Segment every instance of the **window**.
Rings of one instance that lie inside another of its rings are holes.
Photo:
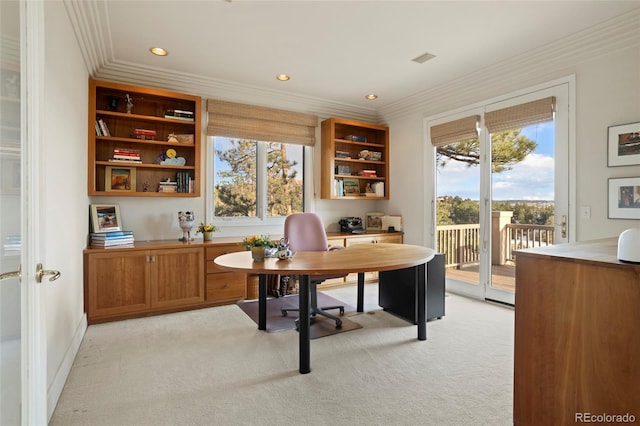
[[[268,222],[275,224],[281,222],[288,214],[304,211],[305,201],[305,179],[305,164],[310,164],[311,149],[314,145],[318,119],[315,115],[211,99],[207,100],[207,133],[210,142],[209,149],[208,180],[214,184],[207,202],[207,214],[222,220],[236,220],[244,225]],[[241,221],[242,218],[256,219]]]
[[[284,217],[290,214],[304,211],[304,146],[300,145],[215,136],[213,140],[213,150],[214,216],[220,218],[247,217]]]

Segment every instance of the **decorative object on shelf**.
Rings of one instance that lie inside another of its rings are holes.
[[[132,112],[133,104],[133,100],[131,96],[127,93],[125,96],[126,106],[126,112],[127,114],[131,114]]]
[[[193,212],[188,211],[184,212],[180,211],[178,214],[179,225],[183,232],[183,236],[178,240],[186,242],[194,240],[191,236],[191,231],[195,224],[195,216]]]
[[[636,165],[640,164],[640,122],[622,125],[612,126],[608,127],[608,167],[619,166]]]
[[[213,225],[208,223],[206,224],[202,222],[201,221],[198,225],[196,233],[202,233],[203,235],[203,240],[206,241],[212,241],[213,239],[213,233],[217,231],[218,229],[217,227]]]
[[[617,255],[618,259],[625,262],[640,263],[640,228],[632,228],[624,231],[620,234],[618,241],[618,248]]]
[[[170,133],[168,136],[168,142],[174,143],[178,143],[178,141],[177,137],[175,133]]]
[[[118,231],[122,231],[122,223],[120,211],[118,204],[90,204],[91,229],[91,233],[97,233]]]
[[[640,219],[640,177],[633,177],[631,178],[610,178],[608,182],[608,219]]]

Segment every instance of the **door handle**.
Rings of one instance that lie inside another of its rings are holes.
[[[567,236],[567,216],[565,215],[563,215],[561,221],[561,234],[562,238],[566,238]]]
[[[21,280],[21,268],[18,269],[20,270],[4,273],[0,274],[0,280],[2,280],[12,278],[18,278],[18,280]]]
[[[43,275],[52,275],[52,277],[48,279],[50,280],[48,281],[53,281],[57,280],[60,276],[62,274],[58,271],[54,270],[44,270],[41,263],[38,263],[36,269],[36,281],[41,284]]]

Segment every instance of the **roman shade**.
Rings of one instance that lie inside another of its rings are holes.
[[[433,126],[430,128],[431,139],[432,146],[439,147],[454,143],[474,139],[478,137],[478,128],[480,120],[480,116],[478,115],[471,116]]]
[[[554,96],[514,106],[485,113],[485,125],[488,131],[492,133],[525,127],[526,126],[546,122],[553,121],[556,103],[556,100]]]
[[[318,122],[317,116],[302,113],[210,99],[207,102],[207,114],[208,118],[207,129],[207,136],[220,136],[261,141],[286,143],[313,146],[315,142],[315,133]]]

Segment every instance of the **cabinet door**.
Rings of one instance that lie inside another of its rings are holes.
[[[204,254],[202,248],[194,248],[155,250],[150,252],[151,258],[152,292],[151,307],[156,308],[170,307],[183,305],[196,304],[204,301]]]
[[[378,242],[381,243],[391,243],[402,244],[403,242],[403,238],[402,234],[383,234],[378,237]]]
[[[85,284],[87,293],[87,301],[86,306],[89,323],[95,319],[106,318],[119,315],[140,312],[146,310],[150,307],[150,273],[147,261],[147,252],[142,251],[98,253],[87,255],[86,280]]]

